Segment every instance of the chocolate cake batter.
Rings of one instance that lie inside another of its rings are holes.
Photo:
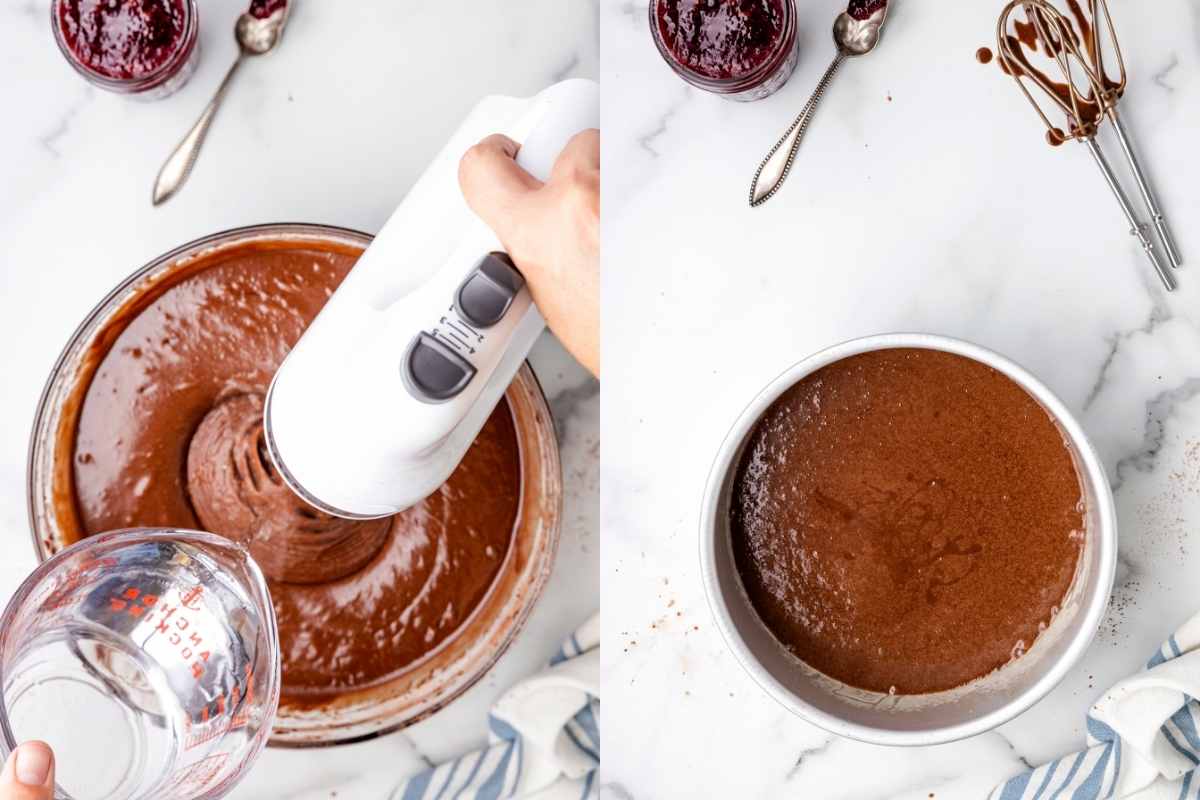
[[[85,535],[132,526],[170,526],[205,529],[244,543],[267,574],[280,628],[285,701],[317,704],[346,690],[380,683],[431,653],[454,634],[485,597],[507,555],[520,501],[520,463],[515,427],[506,402],[497,408],[457,471],[437,493],[397,517],[369,522],[351,522],[326,516],[303,503],[284,486],[265,452],[261,424],[264,391],[284,357],[354,263],[358,254],[259,245],[227,251],[172,285],[129,318],[97,368],[82,405],[74,451],[75,502]]]
[[[951,689],[987,674],[1022,654],[1049,622],[1071,586],[1084,539],[1081,483],[1061,433],[1043,408],[1011,379],[981,363],[933,350],[897,349],[861,354],[827,366],[793,386],[763,415],[751,436],[735,477],[731,508],[731,530],[735,561],[752,604],[778,640],[805,663],[844,683],[871,691],[919,694]]]

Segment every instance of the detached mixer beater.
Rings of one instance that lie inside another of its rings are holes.
[[[1127,84],[1125,66],[1106,0],[1086,0],[1087,12],[1081,7],[1080,0],[1067,0],[1074,22],[1046,0],[1013,0],[1002,10],[997,27],[997,50],[1000,67],[1014,79],[1046,125],[1048,142],[1057,146],[1072,138],[1088,148],[1131,226],[1131,233],[1137,238],[1168,292],[1177,286],[1171,269],[1181,267],[1182,261],[1159,204],[1136,155],[1117,107]],[[1098,129],[1108,119],[1132,172],[1171,267],[1164,263],[1148,226],[1137,214],[1097,140]],[[1033,58],[1040,53],[1061,72],[1064,81],[1056,81],[1033,65]],[[1055,108],[1067,117],[1065,130],[1054,122],[1051,116]],[[1050,101],[1050,111],[1035,95],[1034,86]],[[1115,68],[1115,79],[1108,70],[1110,61]]]

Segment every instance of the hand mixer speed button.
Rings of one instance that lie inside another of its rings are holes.
[[[460,286],[455,296],[455,309],[466,322],[478,328],[489,328],[498,323],[508,310],[517,294],[524,286],[524,279],[506,254],[495,252],[486,255]]]
[[[402,378],[407,389],[419,400],[430,403],[440,403],[452,399],[464,390],[476,373],[476,368],[450,347],[432,335],[422,332],[411,343],[405,355],[401,370]]]

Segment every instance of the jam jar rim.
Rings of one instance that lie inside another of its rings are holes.
[[[61,53],[74,70],[91,83],[106,89],[128,93],[138,93],[157,88],[168,81],[185,67],[196,50],[199,36],[198,11],[197,0],[182,0],[184,15],[184,27],[179,46],[171,56],[154,71],[135,78],[115,78],[90,69],[82,63],[67,43],[62,28],[59,10],[66,0],[53,0],[50,4],[51,25],[56,43]]]
[[[768,81],[784,64],[795,47],[797,39],[797,12],[796,0],[781,0],[784,18],[782,32],[777,49],[758,67],[743,75],[727,78],[714,78],[686,68],[679,64],[664,40],[658,23],[657,8],[664,0],[651,0],[648,10],[652,38],[661,56],[671,69],[688,83],[717,94],[734,94],[752,89]]]

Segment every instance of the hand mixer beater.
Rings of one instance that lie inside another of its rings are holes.
[[[1117,107],[1128,83],[1125,66],[1106,0],[1089,0],[1086,13],[1078,0],[1067,0],[1075,24],[1047,0],[1013,0],[1004,7],[997,25],[997,50],[1001,68],[1014,79],[1046,125],[1048,142],[1057,146],[1072,138],[1088,148],[1129,222],[1132,234],[1136,237],[1168,291],[1175,289],[1176,280],[1156,247],[1148,224],[1140,220],[1096,138],[1103,120],[1109,119],[1172,268],[1178,268],[1183,263],[1159,204],[1135,152]],[[1031,57],[1040,51],[1061,70],[1065,82],[1056,81],[1033,65]],[[1067,119],[1066,129],[1058,127],[1035,96],[1030,84],[1039,89]],[[1108,70],[1110,60],[1115,68],[1115,79]]]

